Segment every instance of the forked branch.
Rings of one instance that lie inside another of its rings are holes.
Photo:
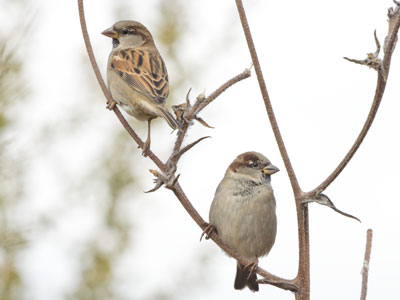
[[[356,140],[343,159],[335,169],[319,186],[309,192],[304,196],[311,198],[321,193],[332,183],[343,170],[354,155],[360,146],[367,134],[374,120],[383,97],[390,68],[392,55],[398,38],[397,37],[400,24],[400,7],[398,2],[394,1],[396,7],[389,9],[388,13],[389,21],[389,28],[388,33],[385,39],[384,48],[384,56],[380,68],[383,72],[377,71],[377,83],[375,93],[371,107],[366,120]],[[377,46],[379,43],[375,35]],[[376,61],[376,57],[372,59]]]

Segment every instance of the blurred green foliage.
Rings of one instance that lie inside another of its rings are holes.
[[[21,78],[21,63],[16,56],[14,51],[15,47],[9,47],[10,42],[6,41],[11,38],[2,38],[0,41],[0,130],[3,130],[8,124],[8,119],[7,114],[9,106],[17,101],[23,97],[24,91]]]
[[[22,101],[24,93],[23,85],[23,81],[21,77],[21,63],[15,54],[14,48],[7,46],[11,43],[9,38],[0,38],[0,167],[0,274],[0,300],[16,299],[20,299],[22,290],[22,284],[19,270],[18,269],[18,255],[25,245],[25,240],[24,233],[15,221],[13,217],[20,203],[21,187],[21,180],[19,176],[21,169],[20,162],[10,150],[10,143],[5,137],[5,133],[9,128],[13,126],[13,121],[8,115],[10,107],[16,103]]]
[[[100,183],[105,186],[108,191],[106,196],[101,200],[104,201],[103,206],[101,230],[95,235],[85,242],[83,253],[80,258],[82,268],[81,271],[81,279],[74,290],[68,295],[67,299],[119,299],[120,295],[113,289],[113,285],[115,278],[115,268],[120,257],[127,249],[129,245],[132,232],[132,223],[129,219],[131,212],[125,211],[121,206],[123,203],[123,195],[126,190],[131,190],[135,183],[134,172],[131,167],[132,156],[123,145],[128,142],[124,131],[120,133],[110,137],[112,146],[102,155],[103,159],[95,170],[89,175],[87,179],[92,188],[96,190],[96,185]],[[112,244],[105,241],[105,237],[112,239]]]
[[[158,9],[157,14],[154,36],[157,44],[162,44],[166,50],[166,53],[162,53],[168,58],[168,68],[175,68],[174,77],[170,77],[170,91],[169,100],[176,104],[184,102],[184,99],[175,99],[176,91],[182,88],[192,75],[190,68],[185,67],[183,60],[180,58],[181,44],[187,30],[187,14],[185,10],[188,2],[180,0],[159,0],[157,5]]]

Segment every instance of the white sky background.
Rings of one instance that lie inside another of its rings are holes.
[[[342,56],[364,59],[367,52],[375,52],[373,33],[375,28],[382,43],[387,31],[386,12],[392,1],[287,1],[245,1],[248,17],[268,88],[284,140],[301,186],[306,191],[316,187],[335,168],[355,139],[367,115],[375,89],[376,75],[374,71],[345,61]],[[21,118],[16,147],[33,147],[29,163],[30,172],[26,182],[31,206],[20,217],[32,222],[43,213],[69,207],[64,201],[69,188],[63,185],[63,176],[85,175],[85,164],[97,159],[92,154],[96,148],[106,145],[107,136],[120,125],[115,117],[105,109],[105,101],[98,92],[98,101],[86,101],[87,92],[79,92],[94,76],[82,54],[84,49],[80,28],[76,1],[35,1],[28,6],[36,12],[34,30],[28,39],[26,72],[32,96],[17,115]],[[315,204],[310,204],[311,270],[311,299],[357,299],[360,294],[362,260],[364,255],[366,229],[373,228],[374,234],[369,280],[368,299],[394,299],[400,283],[400,229],[398,184],[400,180],[399,139],[400,51],[396,49],[386,93],[374,123],[365,141],[346,169],[326,191],[337,207],[360,218],[361,224]],[[200,115],[216,129],[211,130],[196,124],[189,134],[187,142],[209,134],[213,138],[204,141],[182,159],[179,166],[180,182],[194,205],[206,221],[214,192],[228,165],[239,153],[251,150],[262,152],[281,170],[272,180],[277,200],[278,232],[276,243],[268,258],[261,259],[260,266],[279,276],[293,279],[297,269],[297,225],[294,202],[289,182],[268,122],[254,72],[252,77],[230,88]],[[180,283],[173,272],[182,269],[204,253],[211,253],[212,262],[206,287],[188,292],[182,287],[182,299],[244,299],[249,297],[250,291],[234,291],[233,286],[235,261],[227,257],[210,241],[198,242],[201,231],[180,206],[170,191],[162,189],[154,194],[137,194],[135,208],[141,211],[132,255],[124,258],[119,289],[127,293],[127,299],[144,297],[146,290]],[[193,87],[192,98],[206,89],[207,95],[225,81],[249,67],[251,62],[234,1],[191,1],[188,33],[182,45],[182,60],[190,66],[200,64],[194,80],[186,88]],[[33,236],[34,242],[31,250],[21,262],[26,274],[28,299],[57,299],[73,285],[75,266],[69,252],[96,230],[97,199],[82,200],[73,198],[73,209],[67,210],[57,223],[56,229],[43,236]],[[114,23],[112,1],[85,1],[88,26],[100,69],[104,72],[111,42],[99,33]],[[123,13],[125,19],[135,19],[147,25],[150,30],[154,21],[154,1],[127,1],[131,6]],[[152,149],[166,159],[175,137],[168,134],[169,128],[160,125],[152,133]],[[146,170],[154,166],[140,155],[134,144],[128,145],[138,157],[137,167],[143,175],[139,190],[149,190],[152,186],[152,177]],[[251,295],[252,299],[294,299],[291,293],[269,286],[262,286],[259,293]],[[33,148],[44,127],[57,128],[59,124],[61,132],[47,149]],[[61,129],[61,125],[68,124],[76,117],[75,113],[87,115],[87,123],[78,128]],[[221,35],[234,40],[228,49],[218,41]],[[179,99],[172,99],[173,104],[181,103],[187,91],[179,91]],[[142,126],[137,130],[143,138],[147,130]],[[169,69],[171,79],[175,71]]]

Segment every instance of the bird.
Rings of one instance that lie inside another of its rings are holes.
[[[107,76],[108,88],[115,103],[110,104],[111,108],[116,104],[120,105],[127,113],[139,120],[148,122],[148,132],[146,141],[142,148],[143,155],[147,156],[151,141],[150,136],[150,124],[153,119],[161,116],[173,130],[180,128],[179,124],[165,106],[165,102],[169,93],[169,85],[167,69],[161,55],[157,49],[150,31],[142,24],[136,21],[125,20],[117,22],[109,28],[103,31],[102,34],[112,39],[112,49],[108,59],[107,70]]]
[[[217,187],[214,198],[209,211],[209,223],[224,242],[232,248],[253,262],[252,267],[241,265],[238,261],[234,288],[240,290],[247,286],[251,291],[255,292],[259,290],[255,268],[258,263],[258,258],[268,254],[274,244],[277,230],[276,203],[274,193],[271,184],[271,175],[279,171],[264,155],[252,151],[240,154],[229,166],[222,180]]]

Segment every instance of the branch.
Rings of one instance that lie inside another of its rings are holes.
[[[366,246],[364,260],[362,270],[362,287],[360,300],[366,300],[367,293],[368,277],[370,259],[372,243],[372,233],[373,235],[372,229],[368,229],[367,231]]]
[[[389,9],[389,31],[387,37],[385,38],[384,57],[381,64],[383,72],[378,72],[377,84],[373,101],[367,118],[356,140],[346,155],[336,168],[321,184],[310,192],[306,193],[305,197],[311,198],[319,194],[325,190],[336,178],[343,170],[354,155],[360,146],[368,132],[374,120],[384,94],[387,80],[389,73],[391,60],[397,39],[397,35],[400,24],[400,13],[399,4],[395,1],[396,7],[393,9]]]
[[[374,53],[369,53],[367,54],[367,58],[363,60],[352,59],[345,57],[343,58],[351,62],[358,64],[367,66],[374,69],[378,72],[382,73],[381,75],[383,76],[385,80],[387,79],[387,75],[383,68],[382,61],[379,57],[381,46],[378,39],[376,33],[376,29],[374,32],[374,37],[377,49]]]
[[[203,102],[199,104],[199,107],[195,109],[194,114],[196,115],[226,90],[233,85],[238,82],[251,76],[251,72],[250,69],[245,69],[244,71],[226,82],[219,88],[207,97]]]
[[[250,70],[246,68],[243,72],[235,76],[226,82],[206,98],[204,94],[200,94],[197,98],[195,104],[192,106],[190,103],[189,95],[191,90],[188,91],[186,98],[186,103],[181,104],[173,107],[178,119],[181,119],[184,123],[178,135],[174,148],[172,156],[175,156],[181,149],[184,138],[193,119],[200,119],[199,121],[200,123],[204,122],[206,127],[207,123],[206,123],[201,119],[196,116],[200,112],[220,95],[230,87],[239,82],[251,76]]]
[[[255,70],[263,99],[271,125],[280,153],[285,165],[295,197],[296,209],[298,224],[299,252],[299,262],[298,273],[293,282],[295,282],[298,289],[296,293],[296,299],[309,299],[310,283],[310,278],[309,239],[309,231],[308,208],[307,204],[302,204],[301,201],[303,193],[300,187],[290,160],[280,132],[278,125],[267,90],[266,85],[256,51],[243,5],[242,0],[235,0],[244,33]]]
[[[243,5],[242,0],[235,0],[246,39],[250,53],[261,92],[265,105],[267,112],[276,141],[287,171],[295,195],[300,195],[301,191],[293,168],[291,163],[285,146],[279,129],[278,125],[267,90],[265,81],[262,72],[255,47],[250,30],[245,11]]]

